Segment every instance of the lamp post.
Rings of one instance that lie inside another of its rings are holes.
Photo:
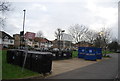
[[[66,31],[64,30],[62,30],[61,33],[61,39],[62,41],[63,33],[64,32]],[[62,44],[63,44],[64,44],[64,39],[63,42]],[[63,46],[63,45],[60,47],[62,48]]]
[[[62,35],[62,33],[66,31],[64,30],[58,29],[58,46],[60,53],[61,51],[61,41],[63,33]]]
[[[23,72],[26,61],[27,56],[28,48],[26,48],[26,43],[24,37],[24,32],[25,20],[25,14],[26,10],[23,10],[24,14],[23,21],[23,41],[22,39],[24,46],[24,47],[26,51],[25,52],[25,56],[22,68],[22,72]]]
[[[24,14],[23,21],[23,43],[25,48],[25,43],[24,34],[24,30],[25,22],[25,18],[26,10],[23,10]]]
[[[26,10],[23,10],[24,13],[24,17],[23,17],[23,31],[20,31],[20,48],[23,48],[23,45],[25,45],[25,41],[24,41],[25,12],[26,12]],[[25,46],[24,47],[25,47]]]

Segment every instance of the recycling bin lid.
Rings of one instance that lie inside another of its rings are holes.
[[[52,53],[50,52],[44,52],[32,51],[28,51],[28,53],[37,54],[51,54],[52,56]]]
[[[7,49],[10,50],[19,50],[17,49]]]
[[[18,51],[25,51],[27,50],[23,50],[19,49]]]

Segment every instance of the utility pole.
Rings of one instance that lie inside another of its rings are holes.
[[[25,20],[25,18],[26,10],[23,10],[24,14],[23,21],[23,42],[25,48],[25,43],[24,32]]]
[[[24,34],[24,32],[25,20],[25,14],[26,10],[22,10],[24,11],[23,24],[23,30],[21,31],[20,32],[20,48],[23,48],[23,44],[25,48]]]
[[[22,10],[24,11],[23,24],[23,42],[25,50],[25,56],[22,68],[22,72],[23,72],[25,65],[28,52],[28,49],[26,44],[28,43],[26,43],[27,39],[25,42],[24,33],[25,19],[25,14],[26,10]]]
[[[26,10],[22,10],[24,11],[23,23],[23,30],[24,32],[25,20],[25,16]]]
[[[61,48],[61,46],[60,43],[61,45],[60,40],[60,35],[61,37],[60,33],[60,29],[58,29],[58,47],[60,52]]]
[[[61,47],[62,49],[61,45],[62,46],[61,43],[63,32],[65,32],[65,30],[58,29],[58,46],[60,53],[61,51]]]

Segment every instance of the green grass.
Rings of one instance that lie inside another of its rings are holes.
[[[32,76],[36,76],[40,74],[39,73],[33,72],[29,70],[25,69],[24,69],[23,73],[21,70],[23,69],[20,67],[15,65],[9,64],[7,63],[6,58],[6,51],[2,51],[2,79],[10,79],[23,78]]]
[[[78,57],[78,51],[74,51],[73,50],[72,55],[73,58]]]
[[[109,55],[103,55],[103,57],[108,58],[112,57]]]
[[[114,52],[108,51],[102,51],[102,54],[106,54],[104,53],[109,54]]]

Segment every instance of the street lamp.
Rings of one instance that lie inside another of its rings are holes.
[[[20,48],[22,48],[25,43],[24,38],[24,32],[25,20],[25,14],[26,10],[23,10],[24,14],[23,21],[23,31],[20,31]],[[21,46],[21,44],[22,44],[22,45]],[[25,47],[25,46],[24,45],[24,47]]]
[[[63,33],[64,32],[66,31],[64,30],[62,30],[61,33],[61,39],[62,41]],[[63,39],[63,41],[61,49],[63,47],[64,41]]]
[[[24,59],[22,67],[22,72],[23,72],[26,61],[28,49],[26,47],[24,36],[24,32],[25,20],[25,14],[26,10],[23,10],[24,14],[23,21],[23,40],[22,41],[24,45],[25,50],[26,50]]]
[[[59,44],[58,42],[59,51],[61,51],[61,43],[63,32],[65,32],[65,30],[58,29],[58,38]]]
[[[25,16],[26,10],[23,10],[24,14],[23,21],[23,30],[24,32],[25,20]]]
[[[26,10],[23,10],[24,14],[23,21],[23,43],[25,48],[25,41],[24,36],[24,32],[25,20],[25,16]]]

